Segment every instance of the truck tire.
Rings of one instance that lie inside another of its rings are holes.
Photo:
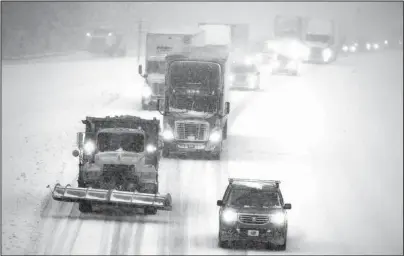
[[[79,211],[83,213],[91,213],[92,211],[92,205],[88,202],[80,202],[79,205]]]
[[[211,155],[211,159],[214,160],[220,160],[221,158],[221,153],[220,152],[218,153],[214,153]]]
[[[221,248],[226,248],[230,247],[228,245],[230,244],[226,241],[223,241],[221,237],[221,233],[219,230],[218,239],[218,246]]]
[[[170,152],[168,148],[167,147],[163,147],[162,152],[162,156],[165,158],[169,158],[170,154]]]

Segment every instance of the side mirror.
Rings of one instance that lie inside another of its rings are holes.
[[[292,209],[292,205],[289,203],[285,203],[283,208],[286,210],[288,210]]]
[[[223,206],[223,201],[221,200],[217,200],[217,206]]]
[[[256,74],[258,77],[260,74],[260,72],[258,70]]]
[[[80,153],[77,149],[73,151],[72,154],[74,157],[80,156],[79,155]]]
[[[225,104],[225,114],[229,114],[230,110],[230,104],[231,103],[227,102]]]
[[[157,102],[156,107],[158,112],[162,115],[164,115],[164,111],[162,109],[164,108],[164,104],[163,106],[161,99],[157,99]]]
[[[138,71],[139,75],[141,75],[142,77],[143,72],[142,65],[139,65],[138,67]]]
[[[78,132],[77,135],[77,146],[80,148],[82,148],[84,144],[85,137],[85,133],[81,132]]]

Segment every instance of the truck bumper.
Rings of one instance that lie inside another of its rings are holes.
[[[171,154],[182,155],[187,154],[216,154],[220,153],[222,148],[221,145],[221,141],[216,143],[208,142],[210,141],[202,142],[180,141],[165,141],[164,144],[164,148]]]
[[[299,71],[299,67],[300,63],[297,61],[291,60],[287,60],[289,61],[275,61],[272,66],[272,73],[275,74],[282,74],[286,73],[287,74],[292,73],[296,73]]]

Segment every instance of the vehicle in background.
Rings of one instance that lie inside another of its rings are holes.
[[[219,215],[219,222],[218,243],[219,247],[231,247],[234,242],[242,241],[249,242],[261,242],[267,244],[269,248],[274,248],[280,250],[285,250],[287,246],[287,237],[288,227],[287,210],[291,210],[291,204],[285,203],[280,188],[280,181],[266,180],[234,179],[230,178],[229,182],[222,199],[217,201],[217,206],[220,206]]]
[[[158,110],[162,103],[163,125],[163,137],[164,141],[163,152],[163,157],[168,157],[172,155],[187,155],[196,154],[204,156],[209,156],[214,159],[220,159],[223,147],[223,143],[227,138],[227,122],[230,109],[230,104],[227,100],[228,96],[227,89],[225,85],[225,77],[227,68],[228,48],[224,46],[213,45],[201,47],[193,47],[191,51],[180,54],[166,56],[167,66],[166,84],[164,102],[158,101]]]
[[[227,77],[229,81],[228,82],[230,89],[245,89],[260,90],[260,73],[258,69],[257,65],[249,62],[246,63],[242,62],[235,62],[230,65],[230,71]]]
[[[142,97],[141,102],[143,110],[155,110],[158,99],[164,99],[164,89],[166,65],[165,56],[174,52],[181,52],[185,50],[185,48],[189,46],[193,35],[189,34],[172,34],[148,33],[146,36],[145,63],[145,71],[143,75],[143,66],[139,64],[138,72],[144,79],[144,85],[142,89]]]
[[[267,57],[270,58],[270,70],[273,75],[284,74],[296,76],[300,74],[303,61],[306,59],[309,52],[307,46],[300,41],[293,38],[274,38],[276,39],[266,41],[266,45],[264,51]]]
[[[104,55],[105,54],[111,56],[122,56],[120,57],[126,56],[126,43],[124,39],[124,34],[115,29],[108,27],[100,27],[94,29],[91,31],[86,33],[87,43],[87,49],[89,53],[96,54],[100,54]]]
[[[315,19],[316,18],[304,17],[303,20],[303,28],[304,34],[303,40],[310,49],[310,53],[308,57],[307,61],[311,63],[321,63],[319,64],[329,63],[335,61],[341,49],[338,27],[335,21],[331,20]]]

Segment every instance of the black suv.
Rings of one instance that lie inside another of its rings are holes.
[[[219,231],[218,238],[220,247],[230,247],[234,241],[241,241],[265,242],[269,248],[281,250],[286,250],[288,223],[286,210],[291,210],[291,204],[285,204],[279,187],[280,181],[274,181],[242,179],[229,179],[229,183],[222,200],[217,200],[217,205],[220,206],[219,217]]]

